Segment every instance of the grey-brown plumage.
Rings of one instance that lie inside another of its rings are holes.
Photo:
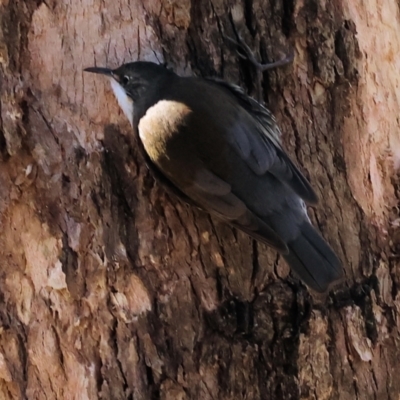
[[[318,291],[325,291],[330,283],[338,279],[342,273],[340,261],[332,250],[312,226],[307,215],[304,202],[317,203],[317,197],[309,183],[285,153],[280,144],[280,131],[271,113],[237,87],[221,81],[190,77],[181,77],[159,65],[145,61],[126,64],[115,70],[94,67],[85,70],[109,75],[119,103],[139,136],[146,156],[152,169],[162,176],[180,193],[198,206],[261,241],[280,251],[293,270],[308,286]]]

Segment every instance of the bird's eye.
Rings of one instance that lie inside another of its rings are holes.
[[[124,85],[127,85],[128,84],[130,79],[129,76],[126,75],[122,77],[122,82],[120,82]]]

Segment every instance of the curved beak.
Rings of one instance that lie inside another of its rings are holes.
[[[98,67],[90,67],[84,69],[85,72],[89,72],[93,73],[100,74],[108,76],[113,77],[114,74],[112,70],[108,68]]]

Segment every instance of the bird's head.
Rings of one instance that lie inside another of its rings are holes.
[[[104,75],[109,77],[113,91],[122,110],[132,125],[134,119],[135,107],[139,104],[143,107],[148,107],[147,103],[151,102],[156,99],[157,91],[160,87],[160,82],[166,77],[174,75],[173,73],[162,66],[149,62],[135,62],[124,64],[115,70],[102,67],[90,67],[83,70],[85,71]]]

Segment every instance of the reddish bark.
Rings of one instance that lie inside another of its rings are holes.
[[[287,1],[217,1],[76,2],[0,1],[0,270],[0,397],[6,399],[154,399],[394,399],[400,392],[399,312],[400,308],[399,218],[398,214],[400,151],[398,108],[399,100],[400,14],[398,1],[355,1],[351,2]],[[328,296],[317,296],[289,276],[288,266],[274,252],[167,195],[151,177],[137,153],[131,129],[115,103],[106,81],[82,73],[82,69],[95,63],[112,67],[136,59],[166,62],[180,74],[215,75],[240,84],[265,101],[277,117],[283,133],[285,146],[312,182],[321,200],[310,212],[315,223],[343,260],[347,276]],[[293,65],[259,77],[222,37],[232,35],[232,19],[263,60],[278,60],[292,45],[296,55]]]

